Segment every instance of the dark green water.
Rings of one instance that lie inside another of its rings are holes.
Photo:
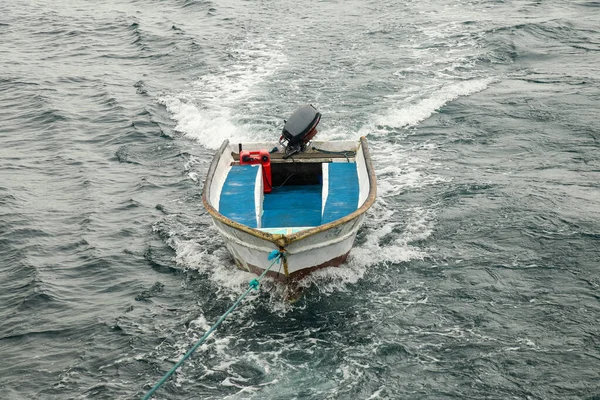
[[[267,281],[212,337],[158,394],[156,399],[597,399],[600,395],[600,125],[599,121],[600,3],[591,1],[308,1],[203,1],[53,2],[40,0],[7,2],[0,5],[0,356],[0,399],[138,399],[199,339],[246,287],[252,276],[236,270],[201,203],[202,182],[214,151],[223,140],[269,140],[278,136],[283,122],[297,106],[310,102],[323,111],[319,139],[354,139],[367,135],[377,170],[379,194],[344,268],[324,270],[311,278],[306,296],[292,307],[281,303],[281,288]]]

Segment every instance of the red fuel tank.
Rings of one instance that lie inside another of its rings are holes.
[[[270,155],[268,151],[264,149],[254,151],[242,150],[240,153],[240,160],[239,158],[240,165],[253,164],[261,164],[263,173],[263,181],[264,193],[270,193],[272,190],[272,177],[271,170]]]

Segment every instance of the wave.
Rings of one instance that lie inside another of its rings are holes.
[[[457,98],[467,96],[487,89],[489,85],[495,81],[494,77],[464,81],[444,86],[429,96],[414,103],[400,108],[393,107],[381,115],[375,118],[374,123],[381,128],[399,128],[413,126],[428,118],[449,102],[456,100]]]

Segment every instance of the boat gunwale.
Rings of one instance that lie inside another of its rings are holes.
[[[297,232],[289,235],[268,233],[239,223],[228,218],[215,209],[210,203],[208,199],[208,195],[215,171],[223,154],[229,146],[229,140],[225,140],[215,155],[207,173],[207,176],[203,187],[202,198],[203,204],[208,213],[214,218],[223,223],[233,228],[267,241],[274,243],[282,249],[291,243],[304,239],[308,237],[337,227],[347,223],[362,215],[375,203],[377,187],[375,174],[367,143],[366,137],[362,136],[359,141],[362,148],[365,165],[369,181],[369,192],[363,204],[357,209],[351,213],[341,218],[319,226]]]

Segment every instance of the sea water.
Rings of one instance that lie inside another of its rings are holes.
[[[368,139],[378,179],[378,195],[344,267],[322,270],[305,280],[306,295],[293,306],[282,302],[282,287],[266,280],[157,393],[156,399],[592,399],[600,397],[600,189],[600,125],[599,121],[600,5],[597,1],[454,0],[408,1],[307,1],[176,0],[78,1],[16,0],[0,5],[0,399],[139,399],[192,346],[246,288],[253,276],[236,269],[201,202],[202,183],[213,154],[225,138],[236,142],[277,140],[285,119],[301,104],[314,104],[323,114],[318,136],[320,140]]]

